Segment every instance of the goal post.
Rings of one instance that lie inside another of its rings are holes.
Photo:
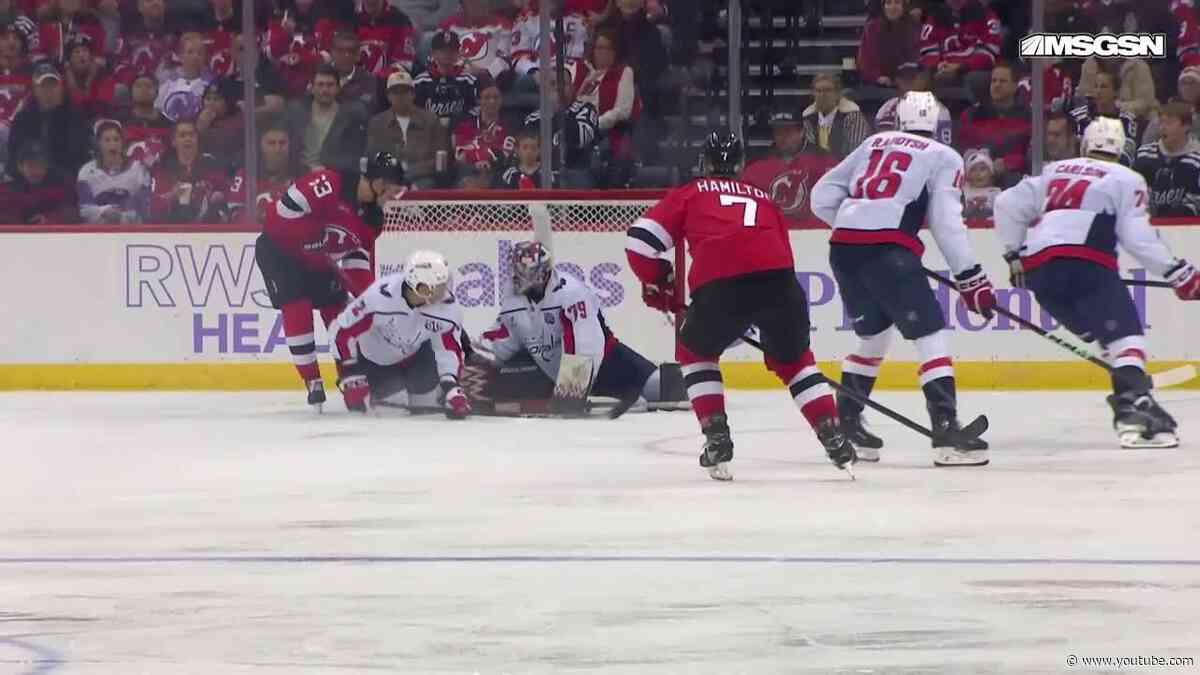
[[[463,307],[467,332],[474,338],[494,322],[504,298],[511,292],[511,252],[516,242],[533,239],[546,244],[553,254],[558,272],[579,278],[594,289],[600,299],[605,320],[616,336],[654,360],[674,360],[675,335],[673,321],[641,304],[641,285],[628,268],[625,255],[625,231],[666,193],[659,190],[588,191],[552,190],[509,191],[505,190],[456,191],[412,191],[384,207],[384,229],[376,244],[377,265],[381,275],[397,270],[408,253],[421,247],[436,250],[447,256],[455,276],[453,284],[456,300]],[[672,254],[681,291],[684,273],[683,251],[681,247]]]

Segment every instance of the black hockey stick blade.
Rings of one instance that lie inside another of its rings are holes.
[[[989,419],[984,415],[980,415],[959,430],[955,436],[955,445],[959,447],[963,447],[969,442],[977,439],[989,429]]]
[[[640,396],[640,392],[635,392],[617,401],[615,405],[610,409],[607,415],[610,420],[618,419],[631,409],[637,402]]]

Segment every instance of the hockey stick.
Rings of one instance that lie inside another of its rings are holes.
[[[1002,307],[996,306],[993,311],[1012,320],[1025,329],[1029,330],[1110,373],[1115,372],[1113,367],[1087,350],[1068,341],[1044,329],[1030,321]],[[1154,388],[1164,388],[1178,385],[1190,381],[1198,375],[1194,366],[1187,365],[1150,375]],[[923,269],[926,275],[944,285],[955,288],[954,282],[928,269]]]
[[[1123,278],[1122,281],[1126,286],[1141,287],[1166,288],[1175,288],[1169,282],[1163,281]]]
[[[932,439],[933,433],[930,429],[907,417],[854,391],[847,388],[827,377],[823,376],[826,382],[839,393],[886,416],[916,432]],[[980,415],[958,431],[955,445],[961,446],[977,438],[987,431],[989,423],[986,415]],[[763,351],[763,345],[756,339],[744,334],[740,339],[747,344]]]

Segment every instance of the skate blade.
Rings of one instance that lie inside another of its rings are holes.
[[[1167,433],[1160,433],[1151,438],[1145,438],[1138,432],[1134,431],[1131,431],[1120,434],[1120,443],[1122,448],[1127,449],[1162,449],[1175,448],[1179,446],[1179,442],[1178,438],[1175,434]]]
[[[852,481],[856,481],[856,476],[853,470],[853,463],[848,463],[838,468],[848,473],[847,474]]]
[[[856,447],[857,461],[864,462],[876,463],[880,461],[880,454],[876,448]]]
[[[318,403],[316,404],[309,404],[311,408],[315,414],[319,415],[323,414],[323,409],[324,403]]]
[[[982,450],[970,451],[960,450],[956,448],[934,448],[933,466],[941,467],[986,466],[990,460],[988,451]]]
[[[733,478],[728,466],[728,462],[721,462],[707,469],[711,478],[718,481],[731,481]]]

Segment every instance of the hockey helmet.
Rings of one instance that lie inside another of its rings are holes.
[[[405,263],[403,277],[405,285],[416,295],[427,303],[439,302],[446,296],[451,279],[451,272],[447,261],[443,255],[437,252],[429,250],[418,250],[409,255]]]
[[[704,146],[703,156],[709,166],[708,171],[714,175],[723,176],[735,176],[738,172],[738,167],[743,157],[743,147],[741,141],[727,128],[713,130],[709,135]]]
[[[551,253],[540,241],[524,241],[516,244],[513,251],[512,262],[513,274],[512,279],[513,291],[517,294],[528,295],[531,291],[535,294],[543,294],[553,271],[553,261]]]
[[[1125,148],[1126,137],[1122,123],[1116,119],[1102,116],[1094,119],[1085,129],[1081,148],[1084,155],[1089,155],[1095,153],[1119,157]]]
[[[896,104],[897,129],[904,132],[914,132],[935,133],[940,112],[940,106],[933,93],[920,91],[909,91]]]
[[[361,173],[367,180],[382,179],[390,183],[403,184],[405,176],[401,162],[395,155],[386,151],[380,151],[370,156],[361,158]]]

